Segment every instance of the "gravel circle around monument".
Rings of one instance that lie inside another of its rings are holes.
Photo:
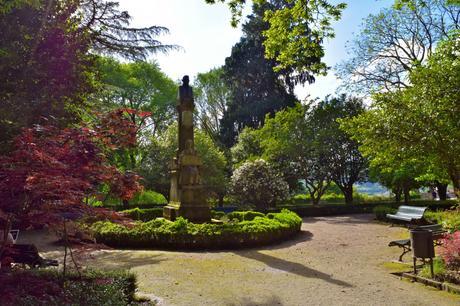
[[[399,256],[399,250],[387,246],[389,241],[402,237],[408,233],[405,229],[375,222],[372,215],[352,215],[348,216],[304,218],[301,233],[296,239],[273,246],[234,251],[212,252],[190,252],[107,250],[92,252],[86,261],[88,265],[103,268],[128,268],[138,276],[139,290],[144,294],[156,300],[159,305],[374,305],[460,305],[460,297],[433,289],[416,283],[411,283],[391,274],[392,270],[386,264]]]

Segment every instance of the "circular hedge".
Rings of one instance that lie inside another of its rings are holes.
[[[254,212],[234,212],[222,217],[224,223],[214,223],[194,224],[183,218],[178,218],[174,222],[159,218],[146,222],[136,222],[131,226],[126,226],[106,221],[95,222],[91,227],[98,243],[103,243],[114,248],[147,249],[156,248],[179,249],[223,249],[247,247],[265,245],[287,239],[299,232],[302,222],[301,218],[293,212],[284,209],[279,213],[271,213],[265,214]]]

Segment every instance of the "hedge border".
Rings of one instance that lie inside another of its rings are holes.
[[[98,230],[93,227],[95,237],[97,242],[105,244],[111,247],[122,249],[158,249],[191,250],[217,250],[236,249],[268,245],[272,244],[292,238],[301,231],[302,219],[293,212],[288,212],[296,217],[294,222],[282,222],[276,218],[277,213],[268,213],[264,219],[270,220],[277,219],[281,225],[277,228],[264,228],[264,231],[258,232],[253,229],[258,227],[251,227],[251,232],[229,231],[224,231],[224,225],[218,224],[213,224],[218,227],[221,226],[223,231],[203,234],[194,234],[181,232],[177,233],[168,233],[158,232],[140,233],[136,238],[136,233],[132,233],[129,229],[122,228],[121,232],[110,231],[102,229]],[[256,217],[251,221],[243,221],[244,225],[255,225],[260,221],[261,217]],[[240,230],[245,227],[241,226]],[[286,211],[281,212],[286,214]]]
[[[454,200],[440,201],[426,201],[423,200],[419,201],[412,201],[407,204],[395,202],[380,202],[361,204],[323,204],[316,206],[294,206],[284,207],[297,213],[300,217],[311,217],[328,216],[352,214],[372,213],[375,207],[384,205],[393,208],[397,208],[402,205],[417,206],[425,206],[432,210],[446,210],[453,206],[457,205],[458,202]]]

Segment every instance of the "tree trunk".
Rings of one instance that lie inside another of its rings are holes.
[[[224,194],[218,194],[218,207],[223,207],[224,205]]]
[[[442,201],[447,200],[447,190],[448,184],[443,184],[438,182],[436,183],[437,191],[438,195],[440,200]]]
[[[451,177],[454,189],[454,192],[456,197],[459,202],[460,200],[460,172],[458,172],[453,174],[452,173]]]
[[[129,201],[128,200],[124,200],[122,201],[124,210],[128,209],[129,207]]]
[[[410,188],[406,187],[403,187],[404,199],[404,204],[408,204],[410,199]]]
[[[402,202],[401,201],[402,190],[400,188],[396,188],[391,191],[395,194],[395,201],[398,203]]]
[[[348,204],[353,204],[353,185],[342,186],[342,187],[338,185],[341,190],[343,194],[345,199],[345,203]]]
[[[310,192],[310,194],[311,200],[313,205],[316,206],[319,204],[320,197],[318,196],[319,197],[315,197],[315,193],[314,192]]]

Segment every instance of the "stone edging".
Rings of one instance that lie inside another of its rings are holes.
[[[453,293],[460,294],[460,286],[446,282],[441,282],[434,280],[415,275],[411,273],[404,272],[400,275],[403,277],[411,280],[417,282],[442,290]]]

